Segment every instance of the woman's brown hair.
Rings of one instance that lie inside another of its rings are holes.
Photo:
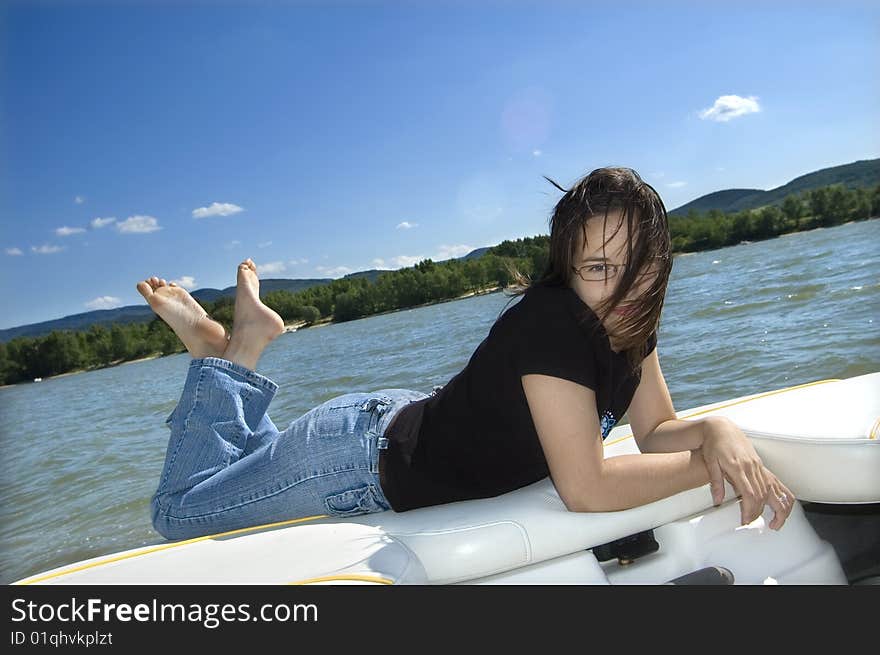
[[[640,275],[650,271],[653,281],[633,303],[633,311],[620,319],[614,334],[616,345],[626,352],[630,364],[636,369],[643,360],[648,339],[658,328],[672,263],[667,212],[659,194],[632,169],[621,167],[606,167],[595,169],[567,190],[549,178],[544,177],[564,194],[555,207],[550,220],[549,263],[542,275],[534,281],[513,270],[515,283],[506,292],[512,296],[522,295],[532,286],[569,286],[580,254],[580,249],[586,242],[586,223],[592,220],[604,220],[603,233],[609,238],[606,228],[609,213],[619,212],[623,219],[614,232],[626,225],[628,229],[626,260],[612,295],[593,310],[602,321],[630,292]]]

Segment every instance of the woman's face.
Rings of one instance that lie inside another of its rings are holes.
[[[578,273],[572,272],[570,285],[581,299],[597,314],[601,303],[612,295],[625,270],[627,253],[628,228],[619,212],[609,212],[606,222],[601,215],[588,220],[586,224],[586,244],[582,240],[582,235],[578,234],[579,243],[576,252],[581,254],[575,257],[573,264]],[[629,305],[651,286],[652,276],[646,273],[638,279],[629,293],[602,321],[607,332],[613,336],[614,329],[618,321],[633,310]]]

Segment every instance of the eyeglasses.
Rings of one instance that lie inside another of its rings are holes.
[[[623,265],[613,264],[602,262],[592,262],[579,267],[572,266],[572,270],[585,282],[602,282],[615,279],[619,276],[626,267]],[[659,273],[655,270],[640,273],[636,279],[640,282],[651,279]]]
[[[572,267],[572,269],[580,278],[586,282],[591,282],[611,280],[616,278],[624,266],[599,262],[593,262],[580,267]]]

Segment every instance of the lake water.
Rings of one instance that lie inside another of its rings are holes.
[[[677,410],[725,399],[826,378],[844,378],[880,370],[880,256],[880,220],[861,222],[676,258],[659,336],[658,354]],[[48,569],[92,557],[164,541],[149,525],[149,499],[157,484],[169,435],[163,423],[181,393],[189,356],[174,356],[0,389],[0,432],[3,502],[0,515],[0,583],[4,584]],[[281,335],[266,351],[259,370],[281,385],[269,413],[282,426],[319,403],[346,392],[400,387],[429,392],[433,385],[443,384],[463,367],[509,299],[497,293]]]

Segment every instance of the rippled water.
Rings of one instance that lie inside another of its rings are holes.
[[[880,220],[874,220],[680,257],[675,262],[658,345],[662,366],[677,409],[825,378],[843,378],[880,370],[880,257]],[[162,541],[149,524],[148,503],[161,471],[168,434],[163,423],[181,391],[189,357],[180,355],[0,389],[0,442],[2,446],[0,582],[5,583],[63,564]],[[283,335],[267,349],[259,369],[282,386],[269,412],[277,424],[285,424],[319,403],[346,392],[398,387],[427,391],[458,373],[510,299],[497,293]]]

